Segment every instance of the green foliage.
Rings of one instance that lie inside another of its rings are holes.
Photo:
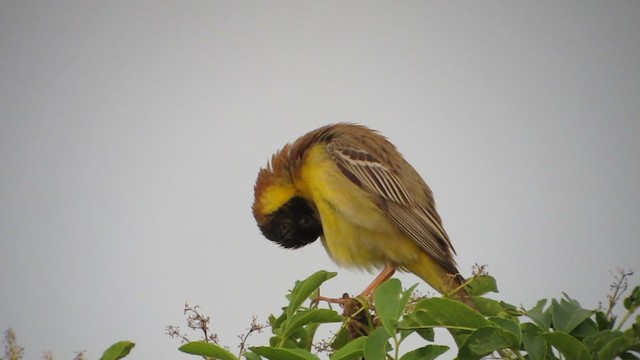
[[[632,273],[624,273],[612,287],[607,310],[586,310],[575,300],[566,295],[559,299],[542,299],[529,309],[518,308],[513,305],[486,297],[488,293],[497,292],[496,280],[487,275],[479,275],[467,282],[465,290],[473,307],[448,297],[416,297],[413,293],[416,285],[404,290],[398,279],[389,280],[378,287],[370,299],[319,299],[341,304],[343,311],[339,313],[332,309],[318,307],[319,288],[326,281],[334,277],[336,273],[319,271],[304,280],[297,282],[287,297],[288,303],[279,314],[269,316],[269,325],[263,325],[253,321],[249,332],[242,337],[239,354],[235,355],[217,343],[217,335],[208,333],[209,318],[200,314],[197,307],[185,306],[190,328],[204,332],[203,341],[190,341],[175,327],[168,327],[168,334],[187,342],[178,349],[182,352],[210,359],[235,360],[242,358],[249,360],[273,359],[282,360],[317,360],[323,351],[330,360],[353,360],[357,359],[378,360],[433,360],[448,351],[449,347],[436,344],[434,329],[439,328],[448,330],[457,344],[456,358],[462,360],[475,360],[490,356],[507,359],[530,360],[640,360],[640,316],[636,316],[634,322],[624,327],[640,307],[640,286],[634,288],[626,298],[621,298],[627,286],[626,277]],[[24,350],[17,343],[15,333],[10,329],[4,333],[5,353],[1,360],[21,360]],[[135,344],[129,341],[120,341],[108,348],[100,360],[117,360],[127,356]],[[268,345],[245,348],[247,337],[254,331],[259,331],[271,327],[272,334]],[[334,337],[328,341],[319,341],[315,337],[319,327],[334,324]],[[626,311],[620,321],[614,316],[612,309],[620,302]],[[417,348],[408,348],[404,341],[412,335],[414,339],[422,339]]]
[[[17,339],[16,333],[12,328],[8,328],[4,333],[3,341],[4,347],[4,356],[0,357],[0,360],[17,360],[21,359],[24,355],[24,348],[18,344]]]
[[[552,360],[585,360],[640,359],[640,315],[628,329],[621,329],[622,325],[640,306],[640,287],[636,287],[622,302],[627,312],[620,324],[616,327],[616,318],[611,315],[611,307],[607,312],[584,309],[577,301],[565,295],[560,299],[540,300],[532,309],[522,309],[507,303],[485,297],[488,293],[497,292],[496,280],[487,275],[477,276],[470,281],[466,289],[473,307],[453,299],[444,297],[416,298],[413,294],[415,285],[404,291],[398,279],[391,279],[378,287],[371,299],[339,299],[343,307],[342,315],[332,309],[318,308],[316,299],[321,284],[336,275],[322,270],[302,281],[297,282],[288,297],[289,303],[280,314],[268,317],[272,335],[268,346],[252,347],[240,355],[249,360],[267,359],[300,360],[319,359],[319,352],[328,352],[330,360],[346,360],[359,359],[376,360],[397,359],[401,360],[436,359],[450,348],[434,343],[434,328],[443,328],[450,332],[457,344],[457,360],[474,360],[493,355],[509,359]],[[181,346],[180,351],[213,359],[239,359],[220,346],[201,342],[194,342]],[[314,337],[319,326],[331,323],[341,323],[328,345],[320,348]],[[424,343],[417,348],[408,348],[402,342],[415,333]],[[615,306],[619,295],[609,305]],[[617,288],[616,295],[625,290]]]
[[[103,354],[100,360],[117,360],[123,358],[128,355],[131,350],[135,345],[133,342],[127,341],[121,341],[114,344],[106,350]]]
[[[205,357],[214,358],[222,360],[232,360],[237,359],[235,356],[225,349],[216,344],[208,342],[202,341],[194,341],[181,346],[179,350],[188,354],[200,355]]]

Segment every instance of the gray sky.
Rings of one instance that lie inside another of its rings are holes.
[[[456,249],[461,271],[468,276],[474,263],[485,264],[498,281],[502,299],[531,307],[541,297],[559,297],[563,291],[592,308],[605,298],[615,267],[640,269],[640,1],[516,2],[203,2],[72,2],[0,1],[0,319],[0,330],[13,327],[30,360],[51,349],[59,359],[72,358],[74,351],[87,349],[89,358],[97,358],[108,345],[123,338],[137,342],[131,359],[189,358],[177,353],[178,342],[163,335],[166,324],[183,325],[182,306],[186,300],[203,307],[224,344],[234,347],[254,314],[262,321],[286,302],[283,297],[294,281],[321,269],[336,270],[318,242],[298,251],[282,250],[261,236],[250,213],[256,173],[274,151],[308,131],[330,122],[351,121],[374,127],[390,138],[432,187],[443,221]],[[374,275],[344,270],[322,290],[327,294],[357,293],[371,281]],[[406,287],[418,281],[413,275],[400,275]]]

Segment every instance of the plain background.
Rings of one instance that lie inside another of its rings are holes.
[[[640,1],[434,2],[283,1],[273,2],[221,1],[156,2],[147,1],[0,1],[0,330],[13,326],[29,360],[39,358],[42,351],[52,350],[58,359],[72,358],[74,351],[87,350],[88,357],[96,360],[107,346],[123,338],[137,342],[130,359],[188,359],[176,350],[180,343],[164,335],[165,325],[184,325],[182,307],[187,300],[212,316],[213,329],[232,351],[254,315],[261,321],[286,303],[284,296],[293,283],[319,269],[337,270],[318,242],[298,251],[283,250],[261,237],[250,212],[256,174],[274,151],[308,131],[328,123],[351,120],[382,131],[432,186],[441,216],[455,246],[461,271],[468,276],[474,263],[485,264],[498,281],[500,299],[530,307],[537,299],[568,294],[592,309],[605,299],[616,267],[640,269]],[[324,294],[358,293],[375,275],[344,270],[323,288]],[[406,287],[419,281],[413,275],[399,275]],[[266,338],[254,338],[251,344],[265,344]]]

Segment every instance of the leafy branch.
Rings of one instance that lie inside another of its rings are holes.
[[[238,336],[240,342],[237,356],[219,344],[217,334],[211,331],[211,318],[203,314],[198,306],[185,305],[183,310],[188,327],[200,335],[198,341],[193,341],[176,326],[168,326],[165,331],[170,337],[179,339],[183,344],[179,351],[211,359],[234,360],[240,359],[317,360],[321,354],[332,360],[352,360],[365,358],[369,360],[434,360],[451,349],[436,342],[434,329],[445,329],[450,333],[456,343],[456,358],[462,360],[477,360],[483,358],[522,360],[640,360],[640,316],[636,316],[634,322],[627,326],[640,307],[640,286],[636,286],[625,298],[632,271],[618,270],[607,298],[607,309],[584,309],[578,301],[565,294],[559,299],[541,299],[530,310],[488,297],[488,293],[498,293],[496,280],[486,273],[485,267],[478,267],[463,289],[468,294],[468,303],[463,303],[454,298],[442,297],[426,297],[415,293],[415,285],[404,290],[399,280],[391,279],[379,286],[371,297],[366,299],[341,298],[342,312],[318,306],[320,285],[336,276],[336,272],[318,271],[302,281],[297,281],[287,297],[287,304],[279,313],[270,315],[267,324],[260,324],[254,316],[247,332]],[[9,328],[4,334],[4,354],[0,360],[22,360],[25,350],[18,344],[15,332]],[[119,341],[103,352],[101,360],[117,360],[127,356],[135,344],[129,341]],[[267,346],[248,346],[249,337],[268,328],[273,332]],[[334,326],[333,336],[328,340],[315,340],[319,326]],[[423,342],[417,347],[407,348],[405,341],[412,334]],[[620,302],[626,311],[619,322],[613,314]],[[53,360],[52,352],[44,352],[43,359]],[[76,360],[84,359],[84,351],[76,354]]]
[[[181,351],[210,358],[233,360],[243,357],[249,360],[268,359],[317,360],[320,352],[330,352],[329,359],[334,360],[366,359],[371,360],[399,360],[434,359],[451,349],[435,342],[434,328],[442,328],[448,330],[457,344],[457,358],[463,360],[476,360],[482,358],[549,360],[565,359],[572,360],[611,360],[617,357],[624,359],[640,359],[640,316],[627,330],[622,327],[640,306],[640,287],[636,287],[622,302],[627,312],[620,324],[614,328],[615,320],[611,314],[625,292],[630,272],[623,272],[614,284],[607,311],[585,309],[575,300],[565,294],[561,299],[541,300],[531,309],[520,308],[502,301],[489,298],[486,294],[498,292],[496,282],[482,267],[465,288],[473,307],[446,297],[415,297],[414,286],[404,290],[399,280],[392,279],[382,284],[368,301],[362,299],[340,302],[345,305],[341,314],[331,308],[319,308],[316,300],[321,284],[337,275],[321,270],[302,281],[298,281],[287,297],[288,303],[279,315],[270,315],[268,327],[273,331],[268,346],[258,346],[246,348],[244,344],[251,331],[241,337],[242,343],[239,356],[235,356],[216,343],[190,342],[180,347]],[[313,342],[318,327],[338,323],[338,330],[330,341]],[[404,342],[411,334],[416,334],[425,342],[418,348],[404,349]],[[302,305],[308,300],[309,306]]]

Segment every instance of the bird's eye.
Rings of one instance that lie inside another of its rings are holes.
[[[313,221],[310,215],[302,215],[298,220],[299,225],[303,226],[304,227],[308,227],[312,225]]]

